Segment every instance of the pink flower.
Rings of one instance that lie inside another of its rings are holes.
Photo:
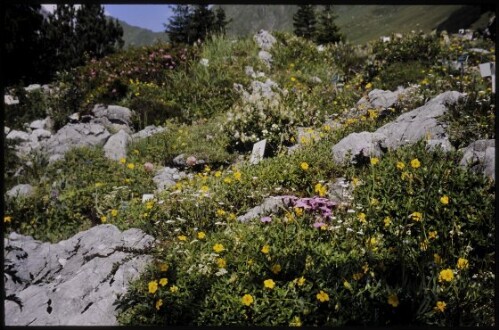
[[[320,228],[324,226],[325,226],[327,225],[323,222],[315,222],[313,225],[314,228]]]
[[[193,156],[189,156],[186,160],[186,163],[188,166],[192,166],[196,164],[197,163],[197,159]]]
[[[145,163],[144,164],[144,170],[147,172],[152,172],[154,168],[154,165],[152,163],[148,162],[147,162]]]

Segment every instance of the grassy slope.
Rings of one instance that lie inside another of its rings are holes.
[[[152,45],[158,41],[162,41],[167,42],[168,38],[167,34],[162,32],[154,32],[150,30],[130,25],[123,21],[119,20],[119,23],[122,25],[124,33],[123,38],[125,42],[124,48],[127,48],[131,46],[137,46]]]
[[[421,30],[429,32],[443,22],[454,12],[464,7],[460,5],[410,5],[400,6],[378,5],[365,5],[359,6],[339,5],[335,7],[338,14],[337,23],[350,42],[355,43],[363,43],[394,32],[406,33],[412,30]],[[228,17],[234,20],[229,26],[229,34],[238,36],[256,32],[260,29],[292,31],[292,17],[296,10],[297,6],[273,5],[222,5]]]

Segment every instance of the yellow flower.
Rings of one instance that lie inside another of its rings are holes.
[[[126,162],[126,158],[120,158],[119,162],[122,164],[125,164]]]
[[[250,266],[254,264],[254,260],[253,259],[249,259],[248,261],[247,259],[247,264]]]
[[[436,306],[435,305],[434,310],[438,312],[442,312],[442,313],[444,312],[446,307],[446,303],[442,301],[437,301]]]
[[[204,193],[205,193],[209,191],[209,187],[204,185],[204,186],[201,187],[201,191]]]
[[[270,250],[270,246],[268,245],[264,245],[261,250],[262,253],[267,254],[268,254]]]
[[[220,171],[216,171],[214,174],[215,177],[220,177],[222,174],[222,172]]]
[[[236,180],[241,181],[241,179],[242,175],[240,171],[238,171],[233,174],[233,175]]]
[[[361,180],[356,177],[353,177],[352,180],[352,184],[354,188],[358,185],[359,185],[360,181]]]
[[[401,170],[405,168],[405,164],[404,163],[399,161],[396,165],[397,169]]]
[[[357,281],[361,279],[364,275],[365,274],[358,272],[360,273],[354,273],[352,276],[353,280]]]
[[[309,164],[305,162],[302,162],[300,165],[301,169],[305,171],[309,169]]]
[[[107,217],[105,216],[101,216],[100,221],[101,219],[102,224],[103,223],[107,222]]]
[[[164,285],[168,284],[168,279],[166,278],[162,278],[159,280],[159,284],[162,286],[166,286]]]
[[[222,209],[217,209],[216,214],[218,217],[221,217],[225,215],[227,213]]]
[[[439,282],[444,282],[442,281],[450,282],[453,280],[454,276],[453,271],[450,269],[445,269],[441,271],[440,270],[439,277]]]
[[[158,311],[163,304],[163,300],[162,299],[158,299],[160,300],[157,300],[155,306]]]
[[[347,281],[345,280],[343,283],[344,287],[349,290],[351,291],[353,290],[351,284]]]
[[[289,212],[286,212],[285,214],[286,222],[290,222],[294,221],[294,217],[293,213]]]
[[[362,223],[366,223],[366,214],[362,212],[358,214],[358,218]]]
[[[321,302],[329,301],[329,295],[325,292],[322,290],[320,290],[320,291],[316,296],[317,299]]]
[[[4,223],[11,223],[12,217],[10,216],[4,216]]]
[[[224,268],[226,267],[226,263],[225,259],[221,258],[217,258],[216,261],[217,266],[220,268]]]
[[[98,182],[96,182],[95,185],[96,188],[98,188],[104,185],[102,184],[104,183]]]
[[[369,83],[365,85],[365,89],[371,89],[372,87],[372,83]]]
[[[387,217],[385,217],[383,221],[384,221],[384,225],[385,227],[389,227],[392,223],[391,219],[388,215]]]
[[[197,238],[200,239],[204,239],[206,235],[204,232],[198,232],[197,234]]]
[[[303,208],[300,208],[296,207],[295,206],[294,211],[297,216],[301,216],[303,213]]]
[[[158,287],[158,283],[155,279],[155,281],[152,281],[148,283],[148,287],[149,293],[153,294],[157,291]]]
[[[135,155],[139,155],[140,153],[141,152],[137,149],[134,149],[133,152]]]
[[[317,183],[314,188],[314,192],[318,193],[320,197],[324,197],[326,195],[327,187],[322,185],[321,183]]]
[[[291,77],[290,79],[293,83],[294,81],[295,83],[296,79],[295,77]]]
[[[114,209],[111,210],[111,214],[114,218],[115,217],[118,215],[118,210]]]
[[[233,181],[228,177],[226,177],[225,179],[224,177],[224,182],[228,184],[229,184]]]
[[[273,289],[275,287],[275,283],[272,279],[268,279],[264,281],[264,287],[269,289]]]
[[[434,257],[434,261],[436,264],[440,264],[442,263],[442,259],[440,255],[436,253],[432,256]]]
[[[166,263],[162,263],[161,265],[160,263],[160,271],[162,272],[166,272],[168,269],[168,265]]]
[[[449,197],[446,195],[445,195],[440,198],[440,202],[445,205],[447,205],[449,202]]]
[[[271,270],[274,274],[278,274],[281,270],[282,269],[280,265],[278,264],[276,264],[272,266]]]
[[[415,222],[420,222],[422,219],[422,214],[419,212],[413,212],[410,216],[412,220],[417,221]]]
[[[301,327],[302,325],[302,324],[301,320],[299,316],[295,316],[294,318],[293,316],[293,319],[289,324],[290,327]]]
[[[245,294],[241,299],[242,304],[244,304],[246,306],[250,306],[254,301],[253,297],[249,294]]]
[[[179,291],[179,289],[176,285],[172,285],[169,290],[170,290],[171,293],[175,293]]]
[[[303,286],[305,284],[306,280],[303,276],[297,279],[295,279],[296,282],[298,286]]]
[[[180,241],[186,241],[187,240],[187,236],[183,235],[179,235],[178,238]]]
[[[229,220],[236,220],[237,216],[235,215],[237,214],[231,213],[229,215]]]
[[[438,232],[436,231],[430,231],[428,234],[428,238],[431,239],[436,239],[437,237]]]
[[[397,307],[399,304],[399,300],[396,294],[393,293],[389,295],[388,298],[387,302],[393,307]]]
[[[211,168],[207,165],[206,164],[203,171],[207,173],[211,171]]]
[[[379,163],[379,159],[377,157],[374,157],[370,158],[370,161],[371,165],[375,165]]]
[[[219,253],[225,250],[223,245],[218,243],[213,246],[213,250],[217,253]]]
[[[415,169],[420,167],[421,165],[419,160],[418,159],[414,159],[412,160],[411,161],[411,167],[415,168]]]
[[[154,204],[154,202],[150,201],[146,203],[146,209],[152,209]]]
[[[464,258],[459,258],[457,264],[457,268],[460,269],[464,269],[468,268],[469,264],[468,260]]]
[[[136,166],[132,163],[128,163],[130,164],[127,164],[127,168],[133,170],[135,167]]]

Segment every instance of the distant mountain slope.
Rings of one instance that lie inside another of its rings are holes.
[[[125,43],[124,47],[127,48],[131,46],[140,46],[151,45],[159,41],[168,42],[168,35],[163,32],[154,32],[150,30],[143,28],[130,25],[122,20],[118,20],[121,25],[122,25],[124,33],[123,38]]]
[[[466,28],[480,17],[480,10],[469,6],[457,5],[335,5],[334,9],[338,15],[336,22],[351,43],[363,43],[395,32],[406,33],[412,30],[429,32],[440,26],[452,27],[453,29]],[[228,28],[229,35],[240,36],[254,33],[261,29],[273,31],[284,31],[293,32],[293,22],[292,17],[297,9],[297,5],[219,5],[225,10],[227,17],[233,19]],[[468,19],[455,22],[455,17],[462,17],[463,12],[470,14]],[[450,20],[452,24],[444,24]],[[465,26],[458,26],[460,22]]]

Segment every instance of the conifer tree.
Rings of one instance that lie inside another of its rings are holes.
[[[191,40],[190,31],[190,24],[192,12],[191,6],[187,5],[176,5],[178,6],[172,7],[173,15],[169,20],[168,24],[164,24],[166,30],[165,31],[168,35],[171,43],[174,44],[184,43],[189,44],[195,40]]]
[[[222,7],[218,7],[215,11],[216,20],[215,21],[214,27],[215,33],[219,33],[223,35],[226,33],[226,26],[233,21],[232,20],[232,19],[227,20],[226,17],[225,11]]]
[[[337,17],[333,10],[332,5],[325,5],[323,10],[320,15],[319,20],[319,25],[317,30],[316,41],[319,44],[324,44],[340,42],[340,41],[345,42],[345,37],[341,33],[339,28],[334,22]]]
[[[298,5],[298,11],[293,15],[293,19],[294,33],[298,36],[308,39],[312,39],[315,37],[316,29],[316,20],[315,15],[314,6],[310,5]]]
[[[213,32],[215,25],[215,15],[213,11],[208,8],[208,5],[196,5],[191,16],[189,28],[191,37],[194,41],[199,40],[205,40],[206,36]]]

